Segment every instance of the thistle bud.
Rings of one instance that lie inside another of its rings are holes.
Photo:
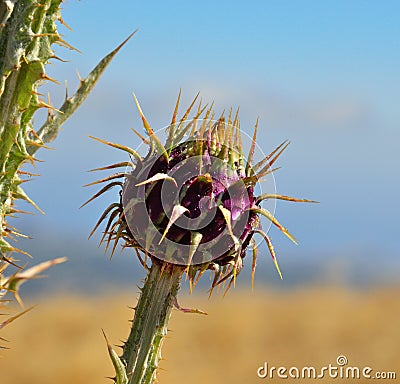
[[[111,257],[121,240],[124,248],[134,248],[141,263],[148,271],[136,309],[130,333],[123,347],[123,353],[120,358],[108,347],[116,372],[115,382],[119,384],[136,383],[147,384],[155,382],[156,369],[161,358],[161,342],[167,331],[168,321],[173,307],[185,312],[205,313],[199,310],[182,308],[176,301],[182,275],[185,270],[192,289],[206,270],[211,270],[214,275],[210,295],[214,287],[229,280],[227,291],[242,269],[247,250],[251,245],[253,252],[252,270],[253,282],[257,256],[257,245],[253,238],[257,234],[265,240],[278,271],[281,276],[270,237],[261,229],[260,216],[265,217],[295,243],[294,238],[261,203],[268,199],[279,199],[293,201],[306,201],[275,194],[255,195],[257,183],[263,178],[273,172],[272,166],[287,146],[286,141],[258,163],[253,164],[258,122],[256,124],[248,156],[244,156],[238,114],[214,119],[213,106],[202,108],[200,103],[194,118],[187,119],[198,97],[192,103],[182,117],[178,120],[179,95],[170,125],[166,129],[167,138],[163,144],[149,124],[135,98],[147,138],[136,132],[149,149],[144,157],[128,146],[95,139],[103,143],[126,152],[130,155],[130,160],[101,168],[96,170],[125,168],[125,170],[90,184],[109,182],[84,205],[114,187],[120,188],[120,199],[106,208],[92,232],[91,236],[103,221],[107,222],[100,242],[106,242],[106,251],[112,244]]]
[[[143,266],[148,261],[162,265],[178,265],[187,271],[191,283],[196,283],[207,268],[215,273],[212,288],[230,278],[233,282],[242,268],[245,255],[250,243],[254,249],[253,256],[253,275],[256,263],[257,251],[253,236],[260,233],[267,244],[278,271],[281,275],[270,239],[261,229],[259,215],[264,216],[294,242],[294,238],[278,221],[272,213],[260,206],[263,200],[277,198],[294,201],[307,201],[274,194],[255,196],[255,188],[259,180],[272,172],[272,166],[287,146],[286,141],[257,164],[252,164],[256,141],[258,122],[256,123],[249,154],[243,153],[239,119],[230,113],[227,119],[223,115],[215,120],[212,107],[199,108],[193,119],[187,119],[196,99],[192,103],[181,119],[177,120],[179,102],[178,98],[171,123],[166,129],[167,135],[165,144],[161,143],[148,122],[135,98],[148,138],[138,135],[149,148],[146,156],[141,156],[131,148],[97,139],[104,143],[129,153],[132,161],[111,165],[106,169],[123,167],[127,170],[97,182],[112,181],[89,201],[115,186],[120,187],[120,200],[106,209],[93,231],[108,217],[102,240],[106,242],[107,248],[113,243],[111,254],[115,251],[118,241],[123,240],[123,247],[135,248]]]

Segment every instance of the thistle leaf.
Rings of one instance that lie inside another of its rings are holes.
[[[37,134],[41,142],[46,143],[53,141],[57,136],[61,126],[77,109],[80,106],[90,93],[108,65],[120,50],[133,36],[138,31],[136,30],[131,34],[116,48],[102,59],[84,80],[81,80],[79,88],[73,96],[65,100],[65,101],[59,109],[61,113],[57,113],[51,118],[46,121],[38,131]],[[27,151],[31,155],[37,151],[38,147],[30,146]]]
[[[114,368],[116,376],[115,376],[114,380],[116,384],[128,384],[128,379],[124,364],[123,363],[115,351],[110,344],[105,333],[103,329],[102,328],[103,335],[105,339],[107,346],[108,352]]]

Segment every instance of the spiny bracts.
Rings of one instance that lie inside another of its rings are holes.
[[[203,273],[210,269],[214,274],[211,291],[216,286],[229,280],[228,289],[241,271],[247,249],[251,247],[253,251],[252,272],[253,282],[257,256],[257,245],[253,238],[256,233],[264,238],[279,274],[281,275],[271,241],[260,225],[260,215],[265,217],[295,243],[294,237],[278,221],[271,212],[260,206],[265,199],[278,199],[302,202],[310,201],[276,194],[263,194],[255,196],[255,187],[258,182],[274,171],[273,165],[287,146],[287,142],[282,143],[273,152],[257,163],[253,164],[258,124],[256,123],[249,153],[245,155],[242,148],[242,136],[237,112],[215,118],[212,105],[202,107],[201,101],[193,118],[188,118],[198,96],[193,101],[181,118],[177,119],[180,98],[179,94],[170,125],[166,128],[167,136],[165,144],[158,138],[145,117],[135,96],[135,100],[148,138],[135,131],[149,148],[147,155],[143,157],[135,150],[126,146],[94,138],[103,143],[126,152],[130,155],[130,161],[122,162],[95,170],[123,169],[125,170],[87,185],[110,182],[83,205],[85,205],[115,186],[121,190],[119,200],[106,208],[90,235],[94,233],[104,220],[106,224],[100,243],[106,242],[106,251],[112,243],[111,256],[121,239],[124,248],[134,248],[141,263],[148,270],[148,260],[163,266],[177,265],[187,272],[191,287],[195,286]]]

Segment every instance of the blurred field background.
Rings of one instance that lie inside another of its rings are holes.
[[[182,306],[198,307],[208,312],[209,316],[187,315],[174,311],[164,354],[159,383],[260,383],[255,370],[266,361],[273,366],[320,366],[335,362],[338,355],[346,355],[350,364],[400,373],[400,311],[398,297],[400,293],[399,195],[400,89],[400,2],[387,0],[378,2],[360,0],[325,2],[310,0],[250,1],[154,2],[121,1],[113,3],[69,0],[64,2],[63,18],[75,31],[60,28],[67,41],[81,50],[83,54],[58,48],[57,55],[70,62],[50,66],[49,75],[62,83],[66,78],[71,95],[78,83],[77,69],[83,78],[104,54],[108,53],[136,28],[140,30],[116,58],[84,105],[64,127],[58,139],[50,145],[56,150],[41,151],[38,156],[42,162],[32,172],[42,174],[24,187],[47,215],[30,215],[10,223],[33,238],[17,245],[33,255],[34,260],[20,259],[29,266],[56,257],[68,256],[69,261],[50,270],[47,278],[25,284],[22,293],[26,306],[40,304],[31,312],[3,331],[11,349],[3,351],[0,361],[0,384],[101,383],[112,374],[100,328],[104,328],[112,344],[127,336],[129,318],[143,272],[132,253],[116,254],[111,262],[97,246],[98,236],[88,241],[87,236],[105,206],[119,197],[115,192],[82,209],[77,208],[98,190],[81,187],[96,178],[86,170],[126,160],[121,154],[89,139],[89,135],[134,147],[140,144],[129,128],[141,129],[140,119],[133,105],[134,91],[155,131],[169,123],[179,88],[183,88],[182,110],[199,90],[205,104],[214,100],[218,111],[240,106],[242,131],[251,135],[256,116],[260,116],[259,145],[266,154],[287,138],[292,142],[278,163],[282,168],[275,176],[277,193],[318,200],[320,205],[277,203],[276,216],[300,240],[297,248],[275,229],[270,231],[285,280],[280,281],[265,247],[261,247],[254,295],[251,291],[249,259],[236,287],[223,300],[220,294],[207,301],[207,280],[193,296],[187,296],[185,287],[181,301]],[[50,85],[41,89],[44,94],[50,89],[55,107],[64,99],[65,87]],[[31,209],[19,203],[18,209]]]
[[[158,378],[160,383],[188,383],[195,384],[285,382],[320,382],[329,383],[343,380],[328,378],[322,380],[278,379],[261,379],[257,377],[257,369],[267,361],[270,366],[302,367],[313,366],[318,370],[330,363],[337,366],[336,359],[340,354],[348,358],[348,366],[371,367],[375,371],[396,371],[397,380],[378,380],[373,382],[397,382],[400,373],[400,335],[398,328],[400,317],[399,288],[372,290],[361,292],[351,292],[338,288],[314,287],[287,292],[268,292],[258,288],[253,295],[248,289],[237,289],[224,298],[219,293],[207,301],[205,293],[181,297],[181,305],[200,308],[208,312],[208,316],[173,312],[170,331],[164,344],[163,357]],[[47,298],[26,318],[17,322],[5,332],[13,349],[4,352],[0,361],[1,383],[62,384],[96,384],[109,382],[104,377],[113,375],[113,369],[109,361],[101,329],[105,330],[111,342],[117,344],[128,332],[128,320],[133,312],[126,307],[132,304],[132,297],[125,291],[97,298],[70,296]],[[360,379],[352,382],[368,383],[372,380]]]

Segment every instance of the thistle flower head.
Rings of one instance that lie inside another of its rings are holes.
[[[171,123],[166,129],[167,135],[165,144],[161,143],[148,122],[135,98],[148,138],[138,134],[149,149],[147,155],[143,157],[130,147],[95,139],[130,154],[131,161],[115,164],[101,169],[112,169],[126,167],[124,171],[93,183],[110,182],[91,198],[87,203],[115,186],[120,187],[120,200],[107,208],[93,230],[91,236],[102,222],[107,221],[101,241],[106,243],[106,249],[112,244],[112,255],[119,241],[123,240],[123,247],[135,248],[140,261],[147,268],[147,260],[164,265],[178,265],[187,271],[192,286],[196,284],[200,276],[207,270],[215,272],[212,288],[229,279],[232,284],[242,268],[243,260],[251,242],[253,249],[253,276],[256,264],[257,248],[252,236],[259,233],[265,240],[280,275],[273,247],[269,238],[261,229],[259,217],[264,216],[294,242],[294,238],[277,220],[272,213],[261,207],[262,200],[277,198],[294,201],[306,201],[273,194],[255,196],[255,187],[259,180],[273,171],[272,166],[286,147],[286,141],[257,164],[253,164],[258,122],[256,123],[251,146],[248,154],[243,153],[239,119],[230,112],[226,119],[224,114],[215,120],[213,106],[202,108],[200,103],[193,118],[188,119],[197,97],[179,120],[177,118],[180,96],[176,104]]]

